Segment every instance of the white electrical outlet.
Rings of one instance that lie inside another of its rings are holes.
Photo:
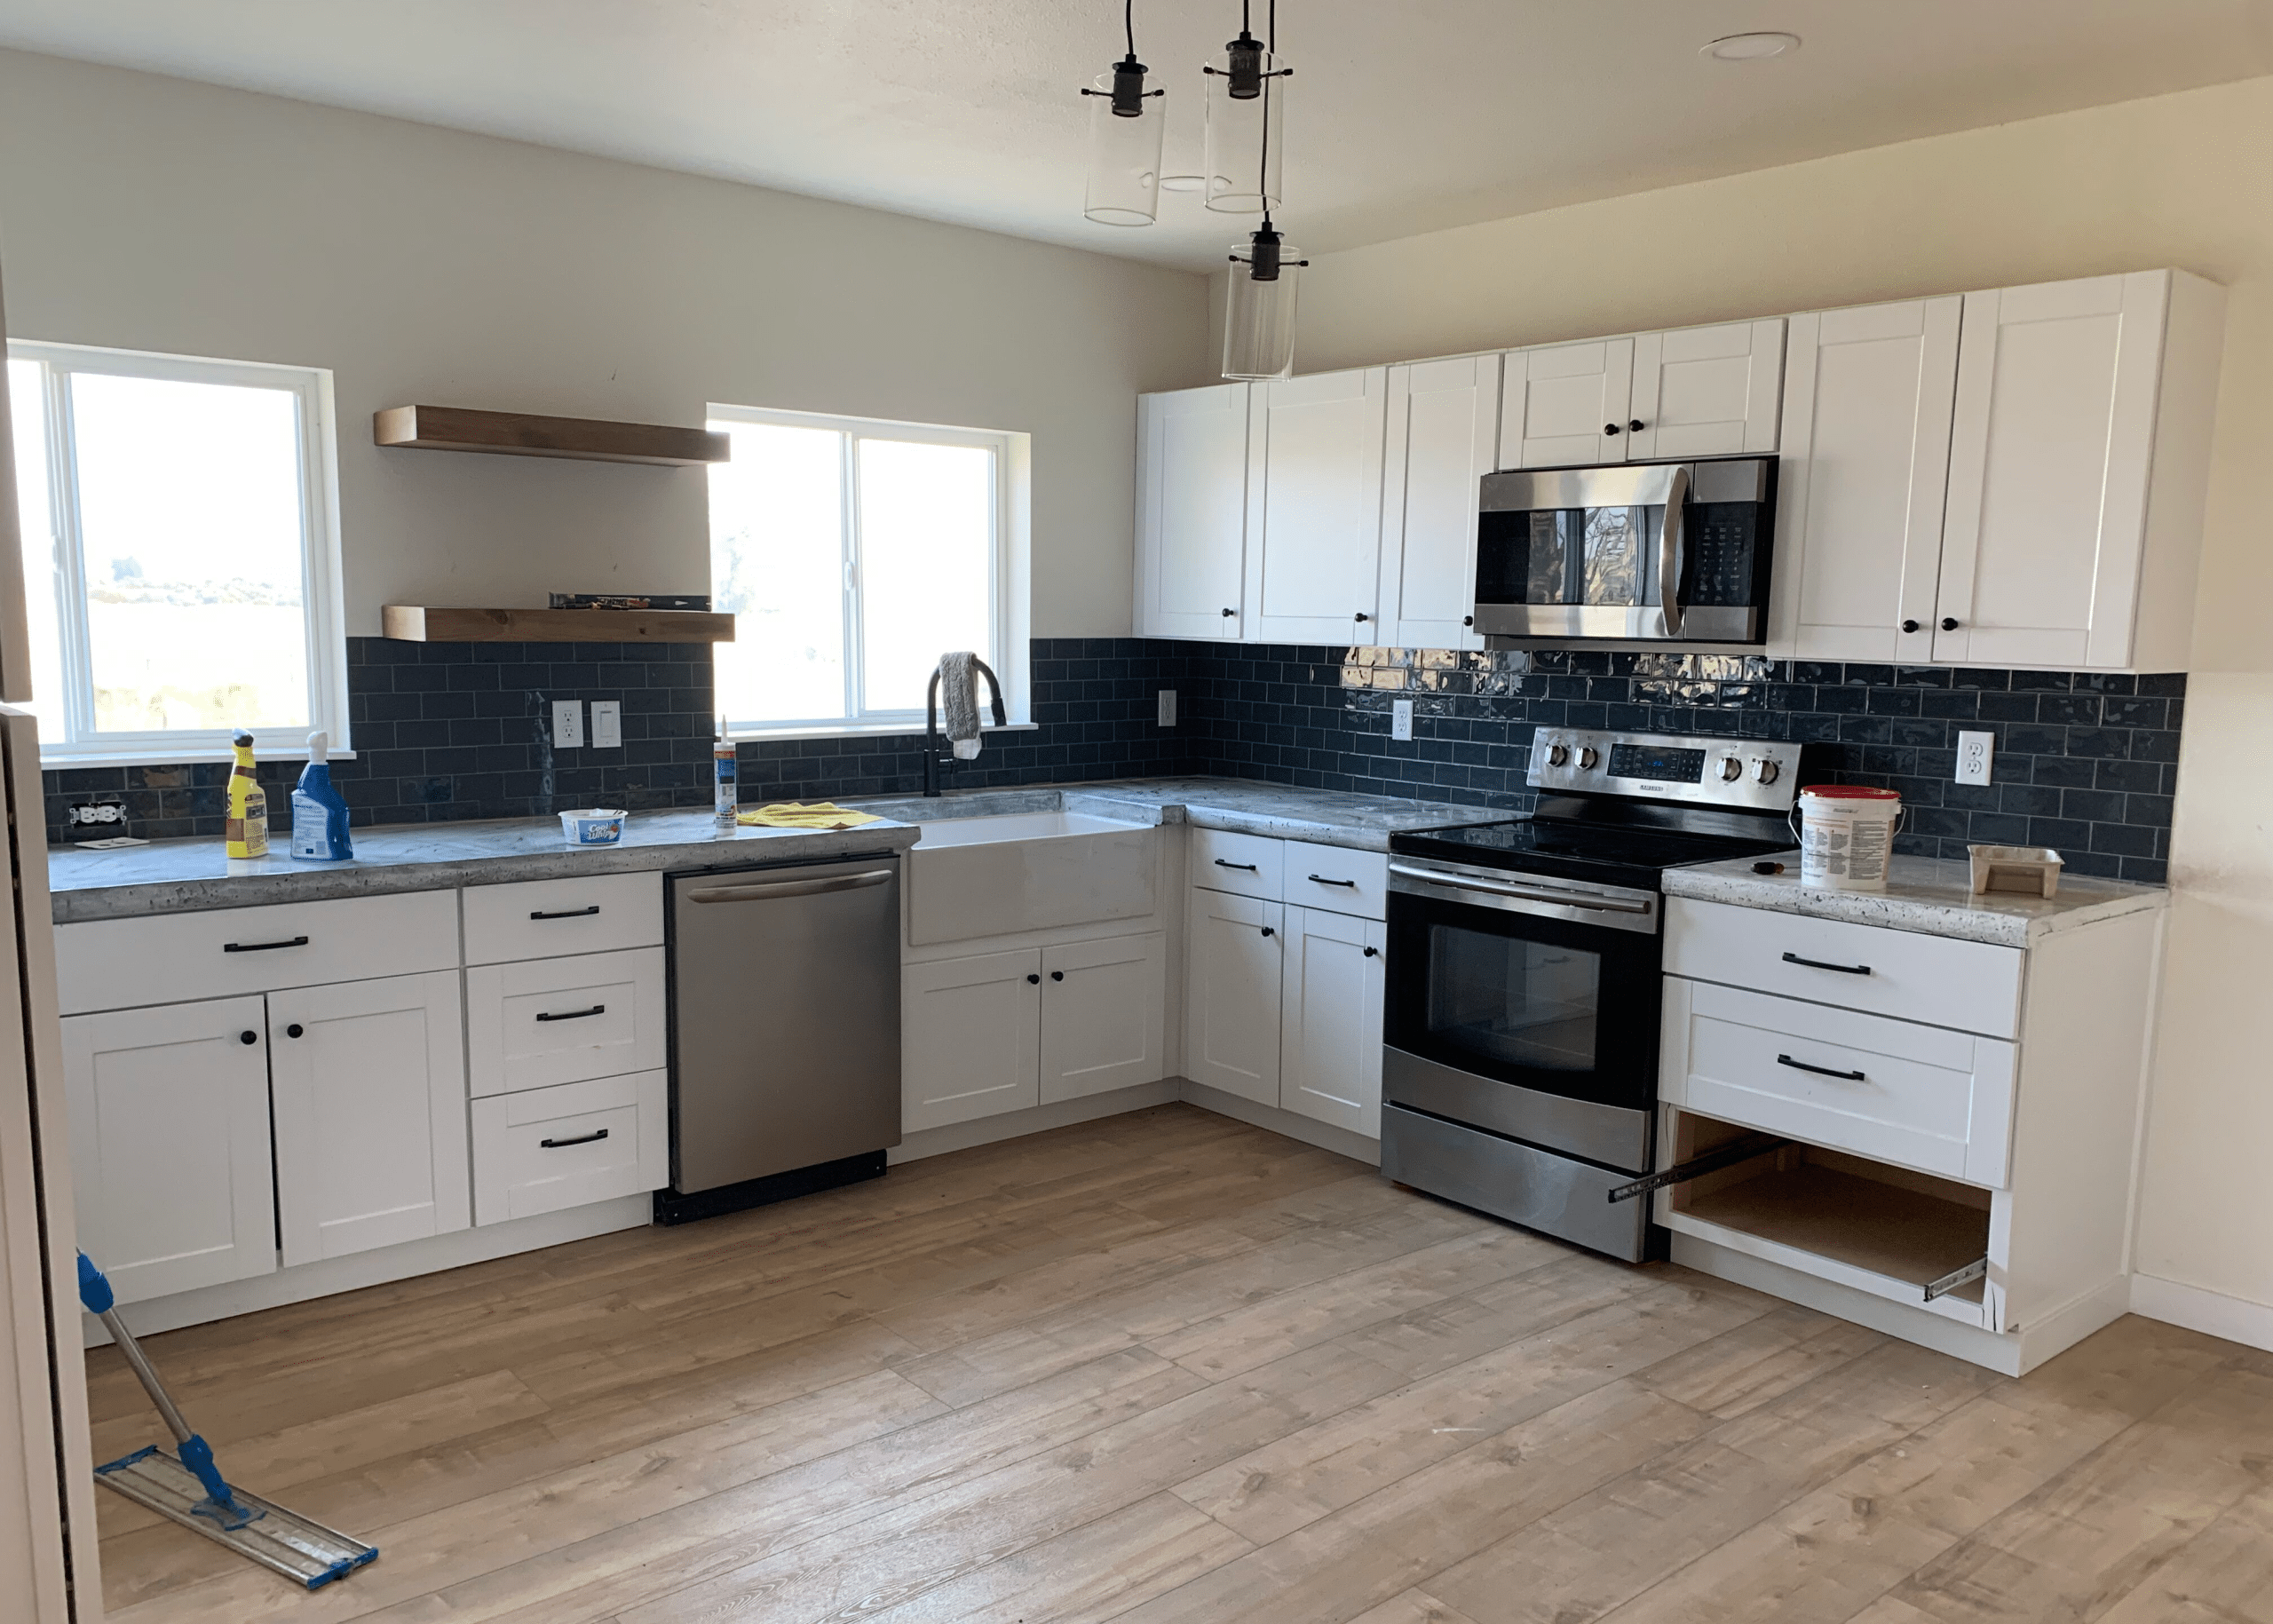
[[[1957,735],[1957,763],[1953,780],[1961,784],[1985,786],[1991,785],[1994,742],[1994,734],[1986,731],[1960,731]]]
[[[1401,741],[1411,741],[1414,736],[1414,701],[1400,699],[1392,702],[1392,739]]]
[[[1176,690],[1158,690],[1157,694],[1157,725],[1163,727],[1172,727],[1176,725],[1177,710],[1177,694]]]
[[[585,741],[583,705],[582,701],[557,701],[552,703],[552,743],[556,749],[582,748]]]
[[[622,749],[622,744],[621,720],[622,701],[595,701],[590,702],[591,748],[606,749]]]

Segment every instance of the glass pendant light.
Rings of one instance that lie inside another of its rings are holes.
[[[1232,380],[1269,380],[1291,375],[1300,269],[1308,264],[1276,229],[1267,211],[1260,228],[1231,257],[1232,267],[1224,333],[1223,377]]]
[[[1284,201],[1279,155],[1287,80],[1294,71],[1275,52],[1275,0],[1267,40],[1256,40],[1251,32],[1248,4],[1242,0],[1242,25],[1238,37],[1226,44],[1224,62],[1205,64],[1206,95],[1203,175],[1206,207],[1222,213],[1267,213]]]
[[[1090,221],[1119,227],[1152,225],[1156,218],[1166,114],[1163,90],[1144,91],[1146,67],[1135,55],[1132,0],[1124,6],[1128,55],[1081,91],[1091,106],[1089,156],[1084,213]]]

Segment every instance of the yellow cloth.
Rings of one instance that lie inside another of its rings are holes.
[[[740,810],[736,820],[741,825],[806,829],[844,829],[882,820],[876,815],[845,808],[829,801],[809,805],[796,803],[770,804],[755,810]]]

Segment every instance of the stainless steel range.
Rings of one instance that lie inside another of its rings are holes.
[[[1382,1172],[1391,1179],[1633,1262],[1649,1253],[1648,1201],[1610,1201],[1609,1192],[1651,1168],[1661,997],[1662,872],[1667,868],[1786,850],[1794,844],[1786,821],[1801,777],[1800,746],[1778,741],[1540,729],[1532,748],[1530,780],[1543,795],[1531,818],[1392,836],[1383,1075]]]

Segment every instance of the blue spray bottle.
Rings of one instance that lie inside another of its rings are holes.
[[[309,760],[291,796],[291,852],[293,858],[323,860],[342,860],[352,858],[348,807],[332,784],[327,759],[328,734],[320,732],[308,736]]]

